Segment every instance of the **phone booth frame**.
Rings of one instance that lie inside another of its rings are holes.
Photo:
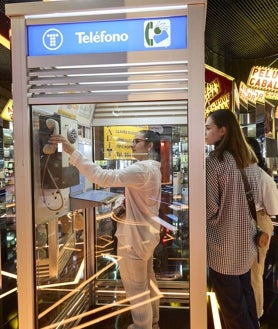
[[[72,22],[84,19],[119,19],[145,17],[150,15],[158,17],[183,15],[187,17],[187,36],[188,46],[178,57],[188,60],[188,91],[166,92],[152,95],[154,99],[188,99],[188,109],[189,143],[189,178],[190,192],[189,197],[190,207],[189,214],[191,219],[190,229],[190,328],[207,329],[207,282],[206,259],[205,182],[204,108],[204,87],[205,81],[204,46],[204,40],[206,1],[193,0],[172,2],[167,0],[137,1],[78,0],[73,1],[36,2],[6,5],[6,14],[11,18],[12,64],[14,120],[16,203],[17,215],[17,262],[18,302],[19,326],[23,329],[37,329],[36,319],[35,282],[35,270],[33,224],[32,220],[34,208],[32,193],[32,186],[31,121],[29,107],[35,104],[56,104],[93,103],[107,101],[135,101],[144,99],[145,94],[138,95],[130,90],[126,97],[106,94],[72,93],[62,96],[57,93],[55,97],[51,96],[36,94],[35,88],[30,87],[31,65],[39,67],[40,62],[48,63],[50,67],[57,65],[71,65],[72,57],[68,56],[65,63],[65,56],[49,56],[33,58],[27,55],[28,36],[26,26],[37,24],[48,24]],[[84,55],[81,60],[88,63],[91,59],[90,55]],[[95,54],[95,60],[101,62],[102,54]],[[181,117],[172,118],[173,122],[180,122]],[[171,58],[171,50],[167,56]],[[151,6],[157,9],[151,11]],[[133,122],[130,117],[128,122]]]

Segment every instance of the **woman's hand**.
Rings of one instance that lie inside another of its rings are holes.
[[[53,145],[56,145],[57,148],[60,142],[62,145],[63,151],[71,155],[74,152],[75,148],[64,136],[60,135],[52,135],[49,140],[49,143]]]

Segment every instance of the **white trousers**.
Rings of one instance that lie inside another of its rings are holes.
[[[257,221],[260,228],[265,232],[269,234],[269,241],[266,247],[259,248],[259,263],[257,257],[256,258],[251,268],[251,282],[254,292],[256,302],[257,314],[259,319],[263,315],[264,309],[263,310],[264,302],[263,277],[265,262],[266,255],[269,248],[270,239],[273,231],[273,225],[270,217],[263,210],[257,212]]]
[[[131,301],[131,305],[135,305],[138,303],[145,302],[149,299],[157,295],[151,287],[150,284],[150,279],[157,285],[155,274],[153,268],[153,257],[151,257],[146,261],[139,258],[133,248],[126,248],[118,242],[118,248],[117,253],[120,258],[119,261],[120,275],[128,298],[145,292],[149,290],[148,294]],[[159,298],[153,302],[146,303],[131,310],[131,313],[133,321],[133,329],[152,329],[152,323],[159,322]]]

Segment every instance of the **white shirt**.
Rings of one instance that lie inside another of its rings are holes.
[[[273,178],[267,174],[264,170],[260,168],[261,174],[261,182],[262,198],[261,202],[256,203],[256,209],[259,210],[264,209],[268,215],[272,216],[274,215],[278,215],[278,190],[275,182]]]
[[[159,241],[160,225],[151,218],[157,217],[159,213],[161,194],[161,179],[160,162],[152,160],[139,161],[123,169],[115,170],[106,170],[97,165],[85,157],[76,149],[70,157],[70,162],[89,180],[97,184],[102,187],[125,187],[126,223],[118,223],[116,235],[120,243],[128,248],[133,248],[140,258],[146,260],[152,256],[153,252]]]

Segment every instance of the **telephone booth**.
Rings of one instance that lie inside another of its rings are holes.
[[[110,328],[125,328],[124,322],[128,317],[130,306],[121,282],[116,250],[115,225],[110,211],[123,199],[123,188],[104,188],[91,183],[69,163],[67,154],[48,144],[49,136],[54,133],[62,134],[84,154],[105,169],[123,168],[133,163],[130,147],[134,134],[141,129],[155,130],[161,137],[161,154],[162,190],[159,219],[161,224],[160,241],[154,253],[154,267],[158,284],[157,296],[161,309],[169,312],[178,310],[185,328],[207,329],[206,237],[205,233],[204,106],[204,38],[206,1],[128,0],[101,1],[78,0],[11,4],[6,6],[6,13],[11,19],[14,120],[17,245],[18,315],[20,329],[51,328],[104,328],[104,323],[111,323]]]

